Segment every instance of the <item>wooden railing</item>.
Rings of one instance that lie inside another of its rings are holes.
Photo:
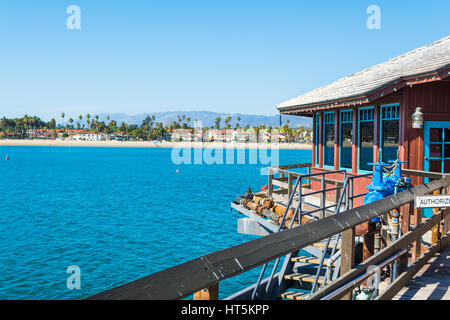
[[[307,168],[307,175],[310,175],[312,171],[312,163],[305,163],[303,164],[286,165],[275,167],[267,167],[268,173],[268,195],[272,196],[274,192],[274,186],[278,186],[281,190],[287,190],[287,197],[289,198],[292,192],[293,184],[294,180],[302,173],[293,172],[288,169],[294,169]],[[279,174],[280,176],[279,178],[275,178],[275,174]]]
[[[343,275],[335,281],[313,294],[309,299],[314,300],[322,299],[323,300],[333,300],[340,299],[346,296],[357,286],[367,280],[367,278],[374,273],[367,270],[372,266],[384,267],[387,263],[391,263],[388,258],[399,255],[407,254],[408,250],[412,247],[412,243],[416,241],[427,232],[437,225],[439,226],[441,222],[445,222],[445,218],[450,214],[450,209],[439,212],[426,222],[420,225],[397,240],[392,243],[377,254],[371,257],[359,265],[357,269],[353,269]],[[415,261],[408,269],[403,272],[389,285],[388,289],[381,293],[377,298],[380,300],[392,298],[395,294],[399,292],[430,258],[447,245],[449,238],[447,225],[447,232],[435,243],[425,253],[420,259]]]
[[[352,269],[311,296],[309,300],[335,300],[345,298],[349,298],[352,290],[367,280],[367,278],[373,275],[375,269],[369,270],[369,268],[374,266],[381,268],[395,260],[389,258],[404,256],[407,260],[408,254],[412,249],[416,250],[415,256],[419,257],[408,267],[403,270],[399,269],[399,274],[391,274],[391,284],[376,296],[376,300],[387,300],[393,298],[417,273],[434,255],[446,247],[450,238],[450,208],[442,210],[435,208],[433,211],[433,216],[425,222],[417,226],[379,252],[360,264],[357,269]],[[402,173],[433,179],[449,179],[449,176],[445,174],[405,169]],[[421,255],[423,247],[420,240],[423,235],[429,231],[433,231],[431,239],[431,246]],[[447,186],[430,191],[433,195],[448,194]],[[422,216],[421,209],[415,209],[419,211],[419,216]]]
[[[450,177],[446,177],[439,180],[435,180],[400,193],[392,195],[376,202],[340,213],[291,229],[270,235],[197,258],[187,262],[106,291],[93,295],[87,299],[180,299],[207,288],[214,292],[219,282],[238,275],[293,252],[340,233],[343,233],[342,241],[343,259],[341,266],[344,276],[315,293],[313,299],[321,298],[326,293],[331,293],[347,283],[346,281],[363,274],[369,266],[398,253],[443,219],[447,215],[447,211],[441,211],[426,223],[405,235],[362,264],[356,269],[351,270],[354,251],[354,227],[414,201],[414,197],[429,194],[450,186]],[[444,245],[448,238],[447,232],[439,241],[439,246]],[[397,279],[398,286],[411,275],[401,276]]]
[[[293,184],[300,175],[303,178],[301,184],[302,188],[312,189],[312,181],[319,182],[321,187],[319,191],[311,192],[308,195],[320,197],[320,206],[324,211],[336,206],[341,194],[347,170],[323,171],[313,174],[312,173],[312,164],[310,163],[301,164],[287,165],[275,167],[268,167],[268,187],[267,192],[269,197],[273,197],[275,194],[284,195],[286,200],[289,199],[293,191]],[[342,180],[332,179],[327,176],[335,174],[342,174]],[[302,168],[307,168],[307,174],[291,171],[291,169],[299,169]],[[330,200],[333,204],[327,207],[326,205],[327,199],[327,195],[332,198]],[[274,185],[280,188],[278,189],[274,189]],[[280,177],[274,177],[277,173]],[[334,197],[329,193],[334,194]],[[333,187],[327,187],[331,185]]]

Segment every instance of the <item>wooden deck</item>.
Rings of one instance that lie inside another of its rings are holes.
[[[395,300],[450,300],[450,245],[447,245],[442,251],[434,256],[430,260],[404,288],[392,299]]]

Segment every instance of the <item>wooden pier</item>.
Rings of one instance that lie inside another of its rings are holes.
[[[443,250],[431,258],[429,262],[425,264],[417,274],[392,300],[450,300],[450,246],[446,246]]]

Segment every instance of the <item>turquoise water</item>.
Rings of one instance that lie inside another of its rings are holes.
[[[0,154],[0,211],[0,299],[79,299],[206,254],[253,239],[252,236],[236,234],[239,215],[230,211],[230,201],[250,187],[255,191],[267,183],[267,177],[260,174],[261,164],[223,165],[175,165],[171,159],[171,149],[135,148],[70,148],[48,147],[0,147]],[[260,268],[248,274],[227,280],[220,285],[220,297],[224,297],[256,281]],[[280,164],[306,163],[311,161],[311,150],[280,150]],[[66,270],[71,264],[81,268],[81,290],[67,290],[66,281],[69,275]],[[4,161],[7,154],[11,161]]]

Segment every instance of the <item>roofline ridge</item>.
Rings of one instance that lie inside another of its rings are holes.
[[[281,108],[280,105],[285,104],[306,95],[316,93],[335,85],[338,83],[356,76],[367,72],[381,67],[405,57],[418,52],[422,51],[426,49],[442,43],[446,41],[450,41],[450,35],[435,41],[430,44],[426,45],[404,53],[400,55],[383,62],[367,68],[355,73],[338,79],[329,84],[315,89],[295,97],[291,99],[286,100],[276,105],[277,109]]]

